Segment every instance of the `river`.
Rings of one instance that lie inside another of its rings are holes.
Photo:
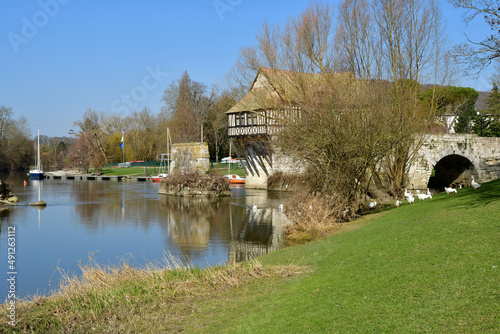
[[[241,188],[232,188],[230,197],[215,199],[178,197],[157,194],[158,183],[130,181],[31,180],[22,174],[12,175],[9,181],[13,186],[13,192],[23,204],[40,200],[47,202],[47,208],[15,207],[0,211],[0,269],[7,278],[15,276],[16,297],[26,299],[35,294],[49,294],[57,288],[60,275],[58,268],[72,276],[80,273],[79,264],[86,264],[92,256],[100,265],[116,265],[124,261],[140,269],[148,262],[161,263],[166,254],[170,254],[193,266],[204,267],[244,260],[285,247],[282,234],[285,217],[277,208],[283,201],[283,193]],[[0,279],[0,295],[3,303],[9,292],[9,281]],[[15,242],[15,255],[8,243]],[[8,175],[0,174],[0,179],[4,181]],[[8,254],[12,255],[9,263]],[[27,185],[22,184],[27,179]]]

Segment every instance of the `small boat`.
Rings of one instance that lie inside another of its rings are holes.
[[[169,170],[170,168],[169,164],[170,160],[170,147],[172,146],[170,134],[168,127],[167,129],[167,153],[162,153],[161,156],[160,166],[159,170],[159,174],[151,177],[152,182],[160,182],[163,178],[168,176]]]
[[[161,155],[161,160],[160,164],[159,173],[158,175],[151,176],[152,183],[153,182],[160,182],[162,178],[167,177],[168,175],[168,168],[169,170],[168,164],[169,154],[164,153],[162,154]]]
[[[38,134],[37,153],[36,164],[36,168],[29,171],[30,178],[35,179],[43,179],[44,177],[44,173],[42,169],[41,170],[40,156],[40,152],[39,133],[39,127],[38,130]]]
[[[223,177],[231,184],[245,184],[245,179],[239,176],[240,175],[232,174],[223,175],[225,176]]]
[[[153,182],[160,182],[162,178],[166,177],[169,175],[166,173],[160,173],[160,174],[153,176],[151,176],[152,183]]]

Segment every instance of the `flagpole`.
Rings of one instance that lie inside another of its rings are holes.
[[[122,160],[123,164],[125,162],[124,153],[124,139],[125,129],[123,130],[122,143],[122,147],[123,161]]]
[[[122,133],[122,137],[120,145],[119,145],[122,149],[122,160],[123,164],[125,162],[124,153],[124,139],[125,129],[124,129],[120,132]]]

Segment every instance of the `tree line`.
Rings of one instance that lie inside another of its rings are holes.
[[[33,162],[34,154],[33,140],[31,138],[27,119],[23,117],[15,118],[12,111],[12,108],[5,106],[0,106],[0,170],[12,170],[25,169]]]
[[[0,106],[0,171],[11,171],[26,170],[35,165],[36,145],[36,138],[32,138],[32,132],[28,124],[27,119],[21,116],[15,119],[12,108],[4,106]],[[66,137],[51,137],[40,135],[40,141],[41,163],[49,169],[60,169],[71,165],[67,155],[75,141],[74,138]]]
[[[70,152],[70,158],[87,171],[90,166],[98,170],[110,162],[121,162],[124,154],[126,161],[145,161],[158,160],[162,153],[167,153],[167,128],[169,129],[173,143],[207,141],[211,159],[218,160],[227,155],[229,150],[229,144],[227,132],[227,121],[225,113],[236,101],[236,97],[228,91],[219,91],[215,87],[209,88],[204,84],[191,79],[186,70],[180,78],[171,82],[164,92],[162,99],[164,105],[159,113],[152,112],[149,108],[134,112],[129,115],[111,114],[88,109],[80,120],[74,121],[74,128],[70,131],[75,137],[75,143]],[[124,138],[124,152],[119,145]]]

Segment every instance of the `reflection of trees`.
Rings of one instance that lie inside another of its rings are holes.
[[[73,182],[71,196],[76,203],[75,211],[82,219],[83,224],[91,229],[96,229],[100,224],[102,220],[106,220],[108,216],[112,216],[114,220],[116,217],[115,206],[118,204],[108,203],[110,194],[102,191],[101,192],[102,184],[99,184],[95,181],[89,182],[81,181]]]
[[[2,223],[5,221],[2,219],[10,216],[12,211],[10,207],[4,206],[0,206],[0,218]]]
[[[277,210],[270,207],[264,207],[269,205],[266,192],[261,192],[259,196],[253,196],[251,201],[257,203],[261,208],[255,211],[245,205],[246,198],[240,198],[241,205],[230,204],[234,199],[227,198],[213,199],[193,197],[160,196],[160,207],[165,220],[167,221],[168,231],[173,241],[180,246],[183,253],[190,257],[197,251],[203,248],[207,248],[211,239],[226,240],[229,245],[229,261],[240,261],[265,254],[273,250],[283,248],[284,244],[280,234],[282,230],[273,220],[279,223],[277,219],[272,217],[276,215]]]
[[[148,196],[134,185],[130,187],[126,184],[110,181],[74,181],[72,187],[71,196],[74,202],[76,202],[75,211],[81,219],[82,224],[91,230],[96,231],[99,226],[127,223],[128,226],[139,226],[146,229],[161,219],[161,215],[158,209],[158,199],[156,193],[153,198]]]
[[[144,190],[136,183],[131,184],[105,181],[76,181],[72,183],[71,199],[76,203],[75,212],[80,218],[81,223],[89,230],[95,233],[101,228],[110,225],[126,224],[127,228],[131,226],[137,226],[146,230],[157,225],[166,237],[164,248],[168,249],[173,241],[185,256],[196,258],[209,247],[229,247],[229,260],[245,260],[285,246],[281,237],[282,228],[277,218],[277,207],[281,200],[277,193],[248,191],[249,196],[214,198],[169,196],[152,193],[148,185],[144,183]],[[257,211],[252,210],[252,204],[259,206]],[[210,245],[212,239],[220,244]]]
[[[181,251],[188,256],[192,256],[192,252],[203,249],[208,247],[211,234],[212,223],[226,220],[224,210],[228,204],[228,200],[215,199],[203,197],[186,197],[163,195],[160,198],[160,210],[164,220],[166,220],[168,230],[173,241],[180,246]]]

